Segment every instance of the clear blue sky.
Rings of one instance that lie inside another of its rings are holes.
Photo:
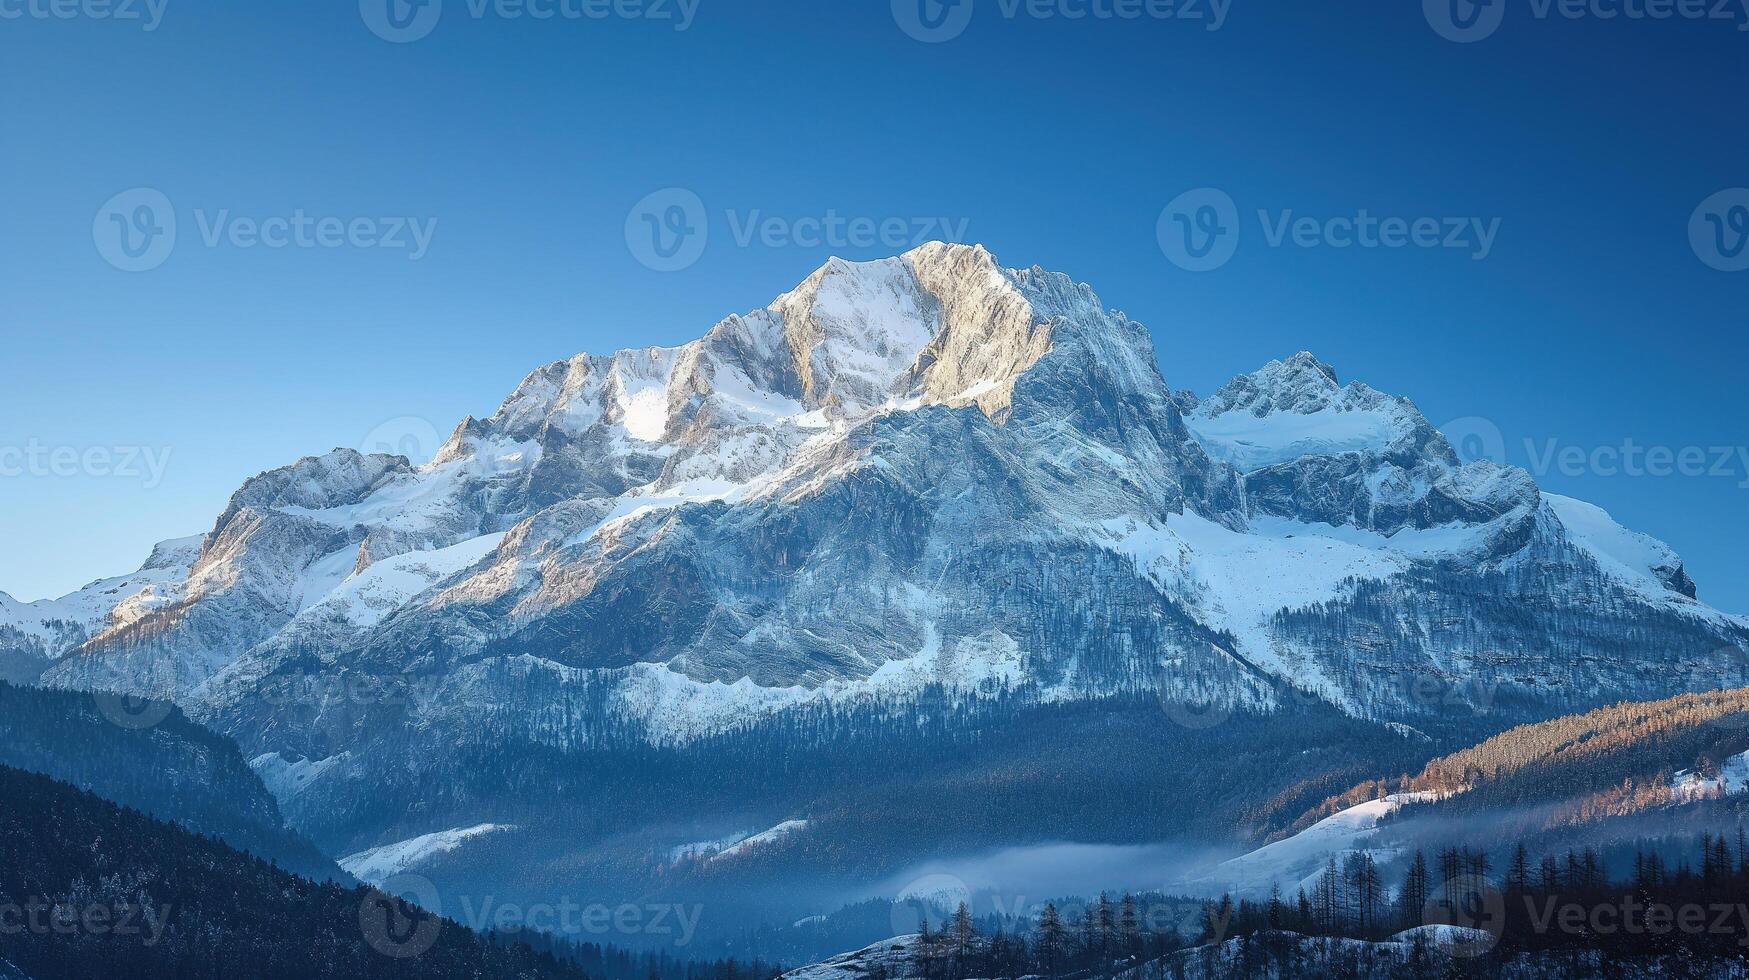
[[[1690,215],[1715,191],[1749,185],[1749,35],[1730,22],[1535,19],[1529,0],[1508,0],[1499,32],[1474,44],[1453,44],[1431,28],[1420,3],[1323,4],[1234,0],[1219,31],[1187,20],[1004,17],[1004,0],[976,0],[958,38],[926,45],[903,33],[887,0],[701,0],[686,31],[673,20],[515,17],[449,0],[429,37],[396,45],[374,35],[354,2],[169,0],[158,26],[84,18],[0,18],[0,204],[1,447],[143,447],[170,453],[162,477],[36,472],[0,477],[0,590],[38,599],[135,566],[155,539],[204,531],[244,477],[338,445],[360,445],[380,423],[412,416],[446,433],[464,414],[487,414],[532,366],[579,351],[687,341],[726,313],[761,305],[833,254],[868,259],[896,248],[737,241],[729,216],[951,218],[1010,265],[1040,264],[1092,282],[1108,302],[1151,326],[1170,382],[1204,391],[1271,358],[1309,347],[1347,376],[1414,398],[1433,421],[1485,416],[1518,464],[1535,448],[1734,447],[1749,444],[1743,368],[1749,348],[1749,274],[1710,269],[1689,244]],[[1749,611],[1749,463],[1738,457],[1723,476],[1605,475],[1589,464],[1538,473],[1544,487],[1592,500],[1680,549],[1707,599]],[[1461,250],[1270,247],[1257,210],[1279,214],[1501,219],[1486,260]],[[437,220],[426,255],[385,248],[207,247],[202,223],[294,215]],[[1183,191],[1215,186],[1238,203],[1240,247],[1225,267],[1197,274],[1169,263],[1155,235],[1162,209]],[[686,270],[658,273],[627,248],[627,214],[649,193],[673,186],[693,191],[708,209],[709,244]],[[93,242],[111,196],[141,186],[164,194],[179,223],[175,250],[151,272],[119,272]]]

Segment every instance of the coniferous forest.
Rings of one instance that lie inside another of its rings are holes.
[[[45,776],[0,766],[0,978],[10,968],[33,980],[85,980],[96,977],[178,980],[349,978],[518,978],[522,980],[765,980],[778,971],[767,963],[697,962],[532,937],[480,934],[370,888],[313,882],[205,836],[125,808]]]
[[[1399,879],[1389,881],[1366,851],[1331,860],[1310,886],[1288,894],[1276,889],[1265,900],[1208,901],[1190,931],[1156,922],[1159,896],[1100,896],[1069,912],[1052,902],[1024,924],[974,917],[963,903],[946,921],[898,944],[895,958],[872,960],[870,975],[947,980],[969,977],[1182,978],[1294,977],[1735,976],[1749,969],[1749,837],[1740,827],[1729,833],[1705,833],[1697,840],[1646,840],[1617,857],[1632,857],[1632,875],[1612,878],[1604,855],[1593,849],[1534,855],[1521,844],[1501,854],[1459,846],[1410,856]]]

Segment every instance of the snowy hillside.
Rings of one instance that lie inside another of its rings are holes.
[[[338,862],[343,869],[367,884],[378,885],[395,876],[417,869],[436,856],[451,853],[463,846],[471,839],[490,834],[515,829],[510,826],[489,823],[433,833],[368,849],[342,858]]]
[[[1313,883],[1332,857],[1340,867],[1348,854],[1367,852],[1382,863],[1396,857],[1396,850],[1374,845],[1382,821],[1408,804],[1433,800],[1431,793],[1395,794],[1353,806],[1327,817],[1297,834],[1226,861],[1171,886],[1197,894],[1226,894],[1252,898],[1267,895],[1272,886],[1278,886],[1283,894],[1292,895],[1302,886],[1311,891]]]

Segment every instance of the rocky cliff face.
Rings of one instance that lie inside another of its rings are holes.
[[[1416,726],[1457,706],[1498,723],[1731,681],[1719,651],[1749,642],[1746,622],[1700,604],[1676,554],[1584,504],[1543,494],[1522,470],[1462,461],[1409,401],[1349,382],[1305,352],[1238,378],[1204,400],[1167,388],[1146,331],[1067,276],[1001,267],[984,249],[935,244],[877,263],[831,262],[766,308],[727,318],[686,346],[573,357],[535,370],[490,418],[465,420],[430,464],[338,451],[249,480],[198,546],[118,587],[116,605],[63,630],[15,603],[0,607],[13,632],[29,631],[53,684],[168,694],[257,753],[346,761],[320,779],[371,780],[371,744],[429,736],[441,752],[474,739],[568,751],[607,743],[680,744],[733,731],[758,718],[903,703],[926,687],[968,702],[1019,694],[1042,704],[1131,695],[1268,712],[1291,696],[1326,702],[1355,717]],[[334,692],[362,681],[399,695],[366,703]]]

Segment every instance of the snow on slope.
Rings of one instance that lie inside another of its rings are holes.
[[[344,753],[321,760],[299,759],[295,762],[287,760],[278,753],[266,753],[252,759],[249,764],[271,794],[282,805],[300,793],[323,774],[346,760],[349,754]]]
[[[1665,579],[1670,573],[1681,568],[1681,560],[1668,545],[1647,535],[1627,529],[1619,524],[1603,508],[1568,497],[1545,492],[1541,495],[1567,530],[1569,540],[1590,555],[1605,572],[1619,579],[1644,596],[1664,603],[1675,599]],[[1696,607],[1696,613],[1706,614],[1706,610]]]
[[[715,855],[712,860],[731,857],[778,842],[791,835],[805,829],[810,823],[804,819],[795,819],[782,822],[769,829],[741,840],[725,848]]]
[[[1281,413],[1260,418],[1243,412],[1232,412],[1212,417],[1195,413],[1186,417],[1186,425],[1210,453],[1247,472],[1310,455],[1332,454],[1385,447],[1401,433],[1401,418],[1395,413],[1379,410],[1346,410],[1327,408],[1307,414]]]
[[[1358,382],[1340,386],[1333,369],[1304,350],[1290,358],[1271,362],[1260,370],[1234,379],[1185,416],[1185,423],[1210,454],[1248,472],[1314,455],[1331,455],[1359,451],[1380,452],[1415,430],[1418,419],[1412,407]]]
[[[904,980],[918,975],[912,952],[920,938],[914,934],[883,940],[857,951],[843,954],[784,974],[781,980],[865,980],[872,975],[881,975],[893,980]]]
[[[1682,803],[1739,793],[1749,790],[1749,751],[1726,758],[1721,764],[1719,773],[1711,778],[1689,770],[1680,771],[1672,777],[1672,797],[1674,802]]]
[[[1246,658],[1279,675],[1295,677],[1303,686],[1340,700],[1340,689],[1309,662],[1284,660],[1272,641],[1268,627],[1271,617],[1281,609],[1310,606],[1336,597],[1353,579],[1384,579],[1407,569],[1413,561],[1462,554],[1484,544],[1488,528],[1459,525],[1423,530],[1407,529],[1389,537],[1370,531],[1270,517],[1254,518],[1247,533],[1236,531],[1188,512],[1168,517],[1164,527],[1136,518],[1108,521],[1103,528],[1106,546],[1135,560],[1139,569],[1206,616],[1208,625],[1234,634]]]
[[[925,539],[893,542],[892,554],[970,553],[991,535],[1077,538],[1129,557],[1192,617],[1239,640],[1232,654],[1357,712],[1307,649],[1277,649],[1269,625],[1278,611],[1336,598],[1350,580],[1376,580],[1515,538],[1492,523],[1529,477],[1505,467],[1463,467],[1408,401],[1350,382],[1306,352],[1238,377],[1184,416],[1187,438],[1143,327],[1102,306],[1088,286],[1046,271],[1002,269],[984,249],[934,244],[876,262],[831,261],[764,308],[726,318],[688,345],[578,356],[533,370],[489,419],[466,419],[430,464],[334,452],[250,480],[219,523],[230,552],[204,556],[188,604],[150,633],[163,659],[186,658],[193,681],[255,657],[237,679],[261,678],[287,652],[397,651],[395,627],[415,623],[456,646],[447,709],[492,684],[491,671],[555,674],[566,688],[601,682],[609,707],[665,739],[715,732],[802,702],[903,696],[937,680],[963,692],[1032,682],[1038,655],[995,627],[967,636],[962,596],[896,570],[887,585],[921,645],[864,657],[873,628],[832,632],[839,620],[762,610],[764,600],[719,577],[716,609],[686,588],[675,595],[710,625],[713,644],[625,666],[619,653],[648,653],[642,639],[611,652],[587,649],[592,633],[540,630],[547,616],[579,615],[618,563],[630,570],[605,588],[635,599],[649,586],[634,570],[722,567],[767,546],[786,563],[754,569],[819,607],[857,584],[859,569],[808,548],[808,538],[837,518],[806,503],[838,492],[879,519],[901,501]],[[1601,565],[1646,565],[1619,535],[1567,508]],[[700,536],[744,518],[771,521],[769,537],[740,536],[720,554],[688,553]],[[119,685],[146,673],[120,642],[114,679],[92,666],[51,680],[71,686]],[[1131,678],[1083,678],[1066,671],[1044,698],[1108,693]],[[978,454],[987,468],[953,500],[934,498],[962,456]],[[493,647],[497,662],[462,655],[461,645],[506,640],[509,629],[542,641]],[[681,509],[708,503],[728,504],[689,526]],[[600,653],[616,667],[582,669]],[[672,515],[673,535],[649,528]]]
[[[721,839],[683,844],[670,849],[668,856],[670,863],[699,859],[710,861],[736,856],[780,841],[804,829],[810,824],[805,818],[784,821],[764,831],[756,833],[742,832]]]
[[[23,603],[0,591],[0,627],[10,627],[45,643],[51,656],[62,652],[63,631],[53,624],[64,621],[92,635],[109,625],[127,625],[171,600],[198,555],[203,537],[197,535],[159,542],[142,568],[131,574],[99,580],[63,597]]]
[[[342,868],[362,881],[374,885],[418,867],[435,857],[454,852],[470,840],[489,834],[514,830],[514,826],[489,823],[442,831],[372,848],[341,858],[338,862]]]
[[[1014,639],[998,630],[963,638],[945,649],[931,627],[923,647],[910,657],[888,661],[863,680],[831,679],[818,686],[765,686],[743,676],[733,682],[695,680],[663,664],[637,664],[623,671],[613,697],[617,707],[649,724],[649,737],[660,743],[680,743],[805,704],[899,704],[931,685],[962,696],[1012,689],[1028,681],[1021,649]],[[581,672],[538,657],[524,656],[517,659],[520,669],[548,672],[575,681]],[[1069,680],[1039,688],[1035,695],[1043,702],[1069,701],[1085,691]]]
[[[708,858],[752,836],[752,832],[742,831],[725,837],[712,840],[691,842],[671,847],[668,852],[668,860],[671,865],[690,860]]]
[[[337,617],[353,627],[373,626],[415,596],[445,579],[473,565],[491,553],[504,538],[503,532],[475,537],[451,546],[428,551],[413,551],[385,558],[356,573],[344,575],[335,583],[327,584],[288,627],[315,617]],[[349,570],[356,557],[352,548],[336,553],[345,559]]]
[[[1432,793],[1397,794],[1353,806],[1330,816],[1291,837],[1264,846],[1185,879],[1181,886],[1208,892],[1228,891],[1236,895],[1251,896],[1266,893],[1272,884],[1278,884],[1287,895],[1303,884],[1309,886],[1333,855],[1340,865],[1343,855],[1365,849],[1378,858],[1393,856],[1395,851],[1366,847],[1377,835],[1380,822],[1409,804],[1436,799]]]

